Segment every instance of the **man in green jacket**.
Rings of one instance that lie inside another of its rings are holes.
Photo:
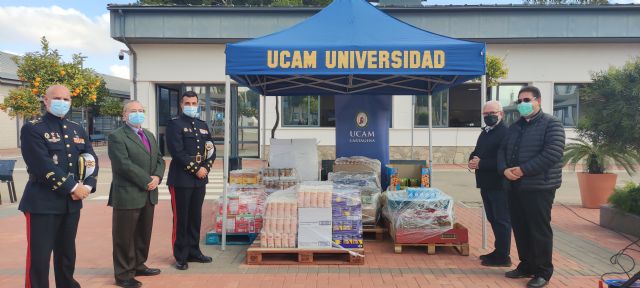
[[[164,174],[165,164],[154,136],[151,132],[141,127],[144,121],[145,115],[144,107],[137,101],[131,101],[124,106],[123,115],[126,125],[115,130],[108,136],[108,154],[112,164],[112,180],[108,204],[113,207],[112,228],[114,272],[117,286],[128,288],[133,287],[141,287],[142,283],[133,277],[137,276],[152,276],[161,273],[159,269],[150,268],[145,265],[148,256],[154,216],[154,208],[158,201],[158,187]]]

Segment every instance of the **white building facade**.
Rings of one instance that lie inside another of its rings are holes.
[[[513,104],[522,85],[532,85],[541,89],[543,111],[557,115],[565,124],[568,138],[575,135],[573,129],[580,116],[579,88],[591,82],[591,73],[622,65],[640,54],[640,8],[632,5],[624,9],[614,6],[581,8],[563,6],[541,8],[522,6],[468,7],[382,8],[388,13],[418,27],[449,36],[487,42],[487,54],[504,58],[509,74],[498,86],[490,89],[488,98],[499,100],[504,106],[510,121],[517,117]],[[147,117],[145,126],[158,133],[161,143],[166,122],[178,113],[178,97],[185,90],[195,90],[201,97],[202,119],[207,121],[221,144],[224,126],[220,114],[224,109],[225,43],[259,36],[286,28],[317,12],[315,8],[270,9],[266,8],[234,8],[110,6],[113,38],[127,44],[132,51],[130,60],[135,84],[131,94],[143,103],[152,117]],[[335,159],[335,119],[332,96],[284,97],[262,97],[233,85],[232,94],[238,94],[238,102],[234,104],[240,116],[234,129],[237,157],[259,157],[268,152],[269,140],[276,118],[276,102],[280,109],[280,119],[275,136],[280,139],[299,138],[317,138],[322,159]],[[434,163],[465,163],[480,131],[482,101],[479,82],[465,84],[434,96],[433,135]],[[390,138],[391,159],[427,159],[428,145],[426,99],[424,95],[396,95],[393,99]]]

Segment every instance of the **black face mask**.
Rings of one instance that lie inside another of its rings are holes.
[[[489,126],[493,126],[497,124],[499,120],[498,119],[498,115],[492,114],[490,115],[484,116],[484,120],[485,124]]]

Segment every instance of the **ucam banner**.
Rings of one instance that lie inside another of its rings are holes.
[[[392,97],[389,95],[335,95],[335,102],[336,124],[336,157],[363,156],[379,160],[382,164],[381,171],[383,184],[386,183],[385,171],[382,169],[389,161],[389,132],[391,112]]]

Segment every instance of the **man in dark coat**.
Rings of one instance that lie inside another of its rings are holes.
[[[560,187],[562,180],[562,160],[565,142],[565,133],[561,122],[553,116],[540,111],[541,95],[537,87],[528,86],[521,89],[518,96],[517,105],[521,118],[510,126],[506,137],[501,146],[498,156],[498,171],[507,178],[505,185],[508,190],[512,224],[520,261],[516,269],[505,274],[509,278],[523,278],[534,277],[528,282],[527,287],[542,287],[547,285],[553,273],[552,255],[553,245],[553,234],[551,226],[551,210],[556,190]]]
[[[131,101],[124,105],[123,115],[126,125],[114,130],[109,136],[108,154],[112,164],[112,171],[113,175],[109,197],[108,205],[113,207],[112,226],[114,275],[117,286],[128,288],[135,288],[143,285],[134,276],[152,276],[161,273],[159,269],[147,267],[145,263],[148,259],[155,207],[158,202],[158,186],[161,182],[164,173],[165,163],[159,150],[157,141],[151,132],[142,128],[145,117],[145,109],[139,101]]]
[[[75,268],[76,254],[75,242],[82,204],[82,200],[95,190],[97,185],[98,163],[89,138],[81,125],[66,119],[71,105],[71,95],[67,87],[60,85],[52,85],[46,91],[44,102],[47,111],[44,116],[26,123],[21,130],[21,151],[26,164],[29,178],[19,205],[19,210],[24,212],[27,223],[27,250],[25,287],[34,288],[49,287],[49,268],[52,251],[56,287],[68,287],[75,288],[80,286],[73,276]]]
[[[511,267],[510,253],[511,239],[511,227],[508,202],[508,196],[506,191],[503,187],[503,175],[499,174],[497,168],[497,156],[500,145],[507,132],[507,127],[502,121],[504,114],[501,104],[497,101],[488,101],[483,108],[483,115],[484,121],[487,126],[483,127],[475,148],[470,156],[468,166],[471,169],[475,169],[476,181],[477,186],[480,190],[486,215],[495,237],[494,247],[494,251],[488,254],[480,256],[482,266]]]
[[[172,157],[168,174],[167,184],[170,190],[174,217],[173,236],[173,253],[176,260],[175,267],[180,270],[188,270],[188,262],[211,263],[213,258],[202,254],[199,245],[203,201],[204,201],[208,176],[215,159],[215,147],[213,143],[213,138],[206,123],[198,118],[198,95],[190,90],[182,95],[180,105],[183,114],[169,122],[166,135],[168,149]]]

